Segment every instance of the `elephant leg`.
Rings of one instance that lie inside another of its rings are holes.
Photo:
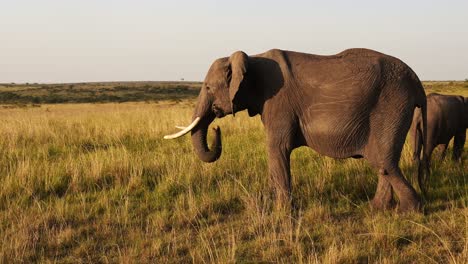
[[[399,211],[403,212],[412,211],[418,211],[422,209],[421,201],[414,188],[410,184],[404,177],[400,169],[397,164],[391,164],[390,166],[386,166],[381,170],[383,173],[383,178],[389,182],[399,199]]]
[[[277,145],[275,146],[271,144],[268,149],[269,151],[268,160],[269,158],[269,180],[270,186],[273,190],[277,201],[277,206],[285,208],[291,206],[292,199],[291,198],[291,185],[290,162],[290,156],[291,150],[287,148],[282,148]]]
[[[433,141],[429,141],[428,146],[424,148],[424,152],[427,158],[427,166],[430,166],[431,164],[431,160],[432,154],[434,150],[437,146],[437,144]]]
[[[295,146],[294,142],[297,126],[297,121],[292,112],[286,111],[272,111],[278,109],[275,109],[268,111],[262,116],[262,121],[265,126],[267,137],[268,165],[269,171],[269,184],[274,193],[276,202],[276,209],[292,209],[291,183],[290,162],[290,155]]]
[[[418,184],[420,189],[424,196],[426,196],[427,192],[426,187],[428,180],[428,175],[427,174],[422,172],[423,168],[419,168],[418,171]],[[430,140],[427,147],[425,147],[424,151],[425,155],[427,158],[426,163],[421,165],[428,168],[427,171],[428,171],[431,165],[431,157],[433,152],[437,145],[433,142],[435,141]]]
[[[395,204],[393,198],[392,188],[390,183],[385,177],[384,171],[380,170],[379,171],[377,189],[373,199],[371,202],[371,206],[375,209],[382,210],[387,210],[393,208],[394,208]]]
[[[380,114],[387,117],[384,119],[375,118],[371,120],[373,131],[379,131],[379,133],[372,134],[369,138],[369,143],[366,147],[365,152],[365,156],[369,161],[373,167],[378,169],[379,173],[379,180],[375,196],[371,204],[379,208],[391,208],[392,196],[392,190],[400,200],[399,210],[404,211],[418,211],[421,207],[421,202],[419,196],[411,185],[404,177],[398,165],[400,160],[403,147],[408,131],[410,127],[415,106],[407,105],[405,109],[401,108],[399,113],[390,112],[388,105],[400,105],[401,103],[398,98],[389,98],[387,105],[375,107]]]
[[[462,154],[464,147],[464,146],[466,139],[466,132],[465,130],[460,132],[455,136],[453,150],[453,160],[457,161],[461,161]]]

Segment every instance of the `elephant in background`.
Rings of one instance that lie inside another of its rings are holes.
[[[432,153],[435,148],[439,147],[441,151],[441,159],[445,158],[447,147],[451,139],[454,138],[453,151],[453,160],[457,161],[461,161],[462,154],[466,138],[466,131],[468,127],[468,97],[452,95],[444,95],[435,93],[431,93],[427,97],[427,144],[424,149],[424,153],[430,163]],[[422,117],[420,111],[415,111],[413,119],[412,134],[413,150],[413,158],[418,164],[420,161],[423,142]],[[424,189],[423,184],[428,179],[422,179],[418,177],[418,182],[422,191]]]
[[[296,147],[307,146],[324,155],[340,159],[352,157],[367,159],[378,175],[377,189],[371,204],[376,209],[388,209],[394,207],[393,192],[400,198],[399,211],[416,211],[421,209],[420,197],[402,174],[398,164],[405,139],[412,121],[414,109],[418,106],[422,111],[423,129],[425,131],[426,97],[422,84],[411,68],[398,59],[372,50],[364,49],[348,49],[338,54],[325,56],[274,49],[260,54],[249,56],[241,51],[234,52],[231,56],[218,59],[212,64],[203,83],[194,112],[191,124],[177,133],[165,137],[166,139],[177,138],[191,131],[192,143],[196,153],[203,162],[214,162],[221,156],[221,131],[216,127],[213,145],[209,148],[207,142],[208,127],[215,118],[220,118],[246,109],[250,116],[260,115],[266,131],[270,183],[279,206],[291,206],[291,193],[290,154]]]

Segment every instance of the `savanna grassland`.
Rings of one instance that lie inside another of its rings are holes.
[[[428,194],[425,200],[425,214],[402,214],[374,211],[367,205],[376,188],[377,176],[364,160],[336,160],[321,156],[307,147],[294,150],[292,157],[293,198],[297,207],[291,212],[274,210],[269,194],[264,130],[259,117],[249,118],[245,112],[215,121],[223,130],[223,153],[219,161],[205,165],[194,155],[189,136],[170,141],[162,139],[164,135],[175,131],[174,125],[186,125],[190,120],[199,83],[102,83],[98,84],[26,85],[0,85],[0,257],[2,263],[56,262],[61,263],[188,263],[264,262],[297,263],[468,263],[468,144],[465,144],[464,165],[434,159]],[[426,91],[468,96],[468,82],[425,82]],[[407,141],[400,164],[406,177],[414,183],[416,168],[412,165],[409,145]]]

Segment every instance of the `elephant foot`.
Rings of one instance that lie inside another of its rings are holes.
[[[419,199],[410,199],[412,200],[400,201],[397,211],[399,213],[407,213],[416,212],[420,213],[423,212],[423,204],[421,200]]]
[[[374,198],[370,203],[371,207],[374,209],[383,211],[386,210],[391,210],[395,208],[396,206],[396,204],[394,200],[390,197],[390,199],[383,199],[378,197],[374,197]]]
[[[376,192],[374,197],[372,201],[371,202],[371,206],[373,209],[382,210],[387,210],[394,209],[396,205],[395,200],[394,202],[392,188],[390,184],[383,176],[385,172],[386,171],[382,170],[380,171],[379,172],[379,179]]]

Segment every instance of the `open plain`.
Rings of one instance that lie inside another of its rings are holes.
[[[275,211],[269,198],[264,128],[259,117],[250,118],[244,113],[216,120],[214,124],[223,128],[223,154],[217,162],[206,165],[194,155],[189,136],[167,142],[163,136],[174,131],[174,124],[187,124],[190,120],[200,83],[143,83],[95,83],[51,85],[43,84],[0,84],[0,262],[107,263],[111,262],[196,263],[257,262],[314,263],[468,263],[468,144],[465,143],[464,164],[457,164],[448,159],[441,161],[434,159],[425,202],[425,214],[398,214],[394,211],[374,212],[369,206],[378,178],[364,160],[336,160],[324,157],[307,148],[301,148],[293,152],[291,162],[294,199],[297,207],[291,212]],[[427,92],[468,95],[468,82],[423,82]],[[400,164],[406,177],[415,185],[416,169],[411,160],[411,148],[407,139]]]

